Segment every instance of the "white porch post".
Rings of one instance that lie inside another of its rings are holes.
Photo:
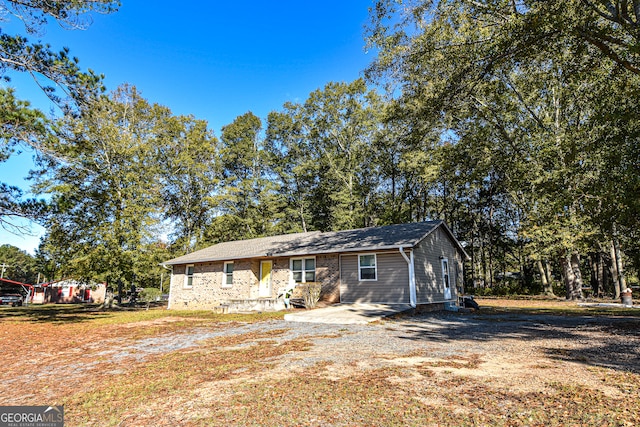
[[[413,250],[410,250],[410,255],[408,258],[402,246],[399,249],[400,253],[408,264],[409,278],[410,303],[412,308],[416,308],[416,303],[417,297],[416,293],[415,270],[415,262],[414,257]]]

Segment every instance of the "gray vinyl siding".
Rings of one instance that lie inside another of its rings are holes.
[[[409,304],[409,282],[408,265],[399,252],[387,252],[383,253],[376,253],[377,267],[377,281],[359,281],[358,266],[358,254],[344,254],[340,256],[341,271],[340,286],[341,303],[370,303]]]
[[[445,301],[444,296],[444,284],[442,274],[441,256],[449,260],[449,270],[452,299],[456,299],[457,291],[456,287],[462,280],[462,268],[461,255],[454,245],[449,236],[442,228],[438,228],[424,239],[414,250],[416,283],[417,303],[429,303]]]

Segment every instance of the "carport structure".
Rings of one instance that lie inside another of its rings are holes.
[[[0,278],[0,290],[4,291],[8,289],[12,291],[17,290],[19,293],[22,289],[26,295],[25,302],[31,302],[34,294],[34,286],[32,285],[4,278]]]

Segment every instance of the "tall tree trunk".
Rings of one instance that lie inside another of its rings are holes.
[[[492,288],[493,288],[494,284],[494,265],[493,246],[492,244],[489,248],[488,253],[488,265],[489,283]]]
[[[551,266],[548,260],[544,261],[546,277],[553,294],[554,279],[553,279]]]
[[[619,282],[621,292],[622,291],[627,288],[625,275],[624,272],[624,266],[622,258],[618,239],[615,224],[613,226],[614,233],[613,240],[613,245],[615,253],[617,271],[619,278]]]
[[[565,286],[565,295],[566,299],[571,299],[572,289],[573,274],[572,272],[569,261],[567,258],[566,254],[562,253],[559,258],[560,265],[561,269],[562,280]]]
[[[541,260],[538,260],[536,264],[537,264],[537,267],[540,274],[543,290],[544,295],[550,296],[554,296],[553,288],[549,281],[548,281],[544,267]]]
[[[600,262],[600,266],[602,277],[602,297],[605,293],[609,293],[612,289],[613,286],[610,279],[610,272],[607,266],[607,255],[603,252],[601,252]]]
[[[123,283],[121,279],[118,279],[117,286],[118,284],[118,295],[117,299],[118,301],[118,305],[120,306],[122,305],[123,291]]]
[[[597,296],[598,282],[598,276],[597,272],[598,264],[598,254],[593,252],[588,255],[589,259],[590,277],[590,285],[594,296]]]
[[[579,258],[577,253],[570,254],[564,253],[560,256],[560,260],[562,268],[567,300],[582,299],[582,280],[579,268]]]
[[[580,267],[580,260],[578,251],[571,254],[571,266],[575,279],[573,290],[572,299],[584,299],[583,288],[583,281],[581,272]]]
[[[396,170],[394,166],[391,175],[391,206],[392,216],[394,223],[399,221],[400,214],[400,210],[396,198]]]
[[[601,251],[597,253],[596,277],[597,285],[597,290],[595,293],[598,298],[602,297],[604,293],[605,286],[604,279],[605,281],[604,266],[604,257]]]
[[[301,199],[299,205],[300,206],[299,211],[300,219],[303,232],[307,232],[307,226],[305,218],[304,206],[304,202],[301,197]]]
[[[483,284],[485,288],[488,286],[487,277],[487,270],[486,253],[485,248],[484,239],[482,236],[480,241],[481,245],[481,260],[482,274]]]
[[[621,291],[619,278],[617,266],[615,246],[612,240],[610,247],[610,253],[611,259],[610,268],[611,276],[613,280],[614,288],[614,299],[620,299],[620,295]]]
[[[542,262],[541,260],[537,260],[536,265],[538,269],[540,275],[542,287],[543,289],[543,293],[546,294],[548,286],[548,283]]]
[[[590,253],[590,262],[591,278],[590,282],[592,288],[593,296],[600,298],[604,292],[604,287],[603,254],[600,252]]]
[[[527,259],[523,252],[523,244],[521,241],[518,246],[518,250],[519,268],[521,275],[521,282],[524,288],[530,283],[534,282],[534,270],[527,265]]]
[[[476,272],[476,259],[475,240],[475,236],[473,232],[472,231],[471,242],[471,275],[472,285],[475,290],[477,287],[476,279],[477,281]]]
[[[192,252],[193,245],[192,238],[192,228],[190,225],[188,228],[186,241],[184,245],[185,253],[188,254]]]

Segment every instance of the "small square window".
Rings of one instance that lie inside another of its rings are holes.
[[[303,258],[299,259],[292,259],[291,262],[292,279],[297,283],[303,283],[314,282],[316,281],[315,264],[315,258]]]
[[[224,265],[224,275],[223,286],[227,286],[228,287],[232,286],[233,282],[233,276],[234,266],[233,262],[225,262]]]
[[[377,281],[377,260],[375,254],[368,254],[366,255],[359,255],[358,259],[359,277],[360,281]]]
[[[195,265],[191,264],[186,266],[185,275],[185,282],[184,284],[185,288],[192,288],[193,286],[194,270],[194,266]]]

